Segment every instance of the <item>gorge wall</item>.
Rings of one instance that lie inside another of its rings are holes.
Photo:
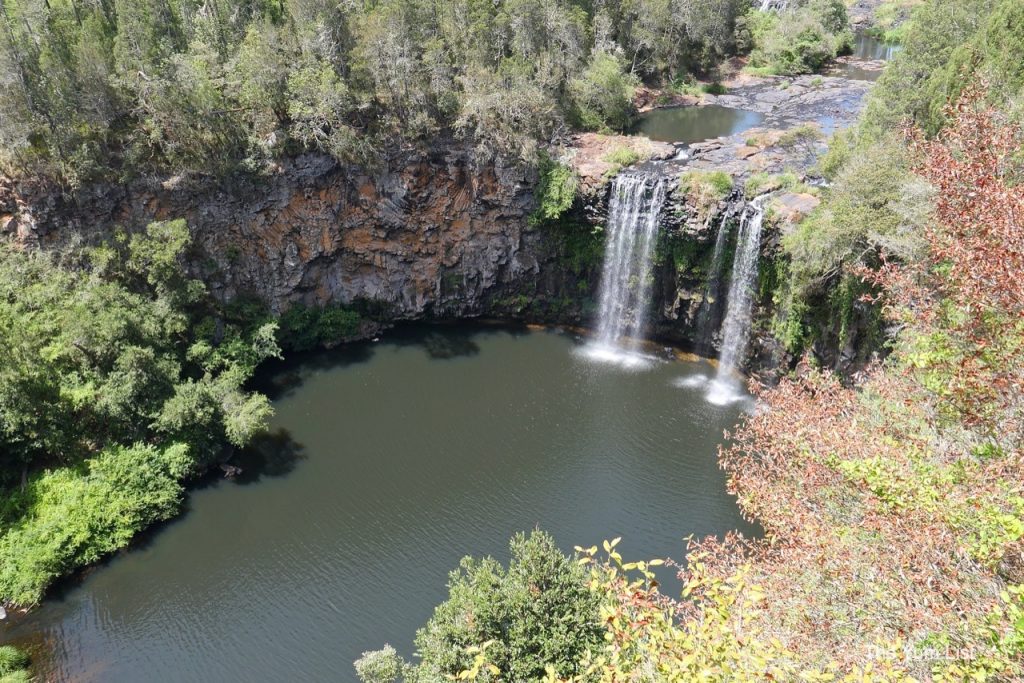
[[[570,210],[558,221],[533,226],[530,217],[535,208],[536,172],[517,163],[479,162],[468,144],[440,141],[429,149],[394,152],[382,168],[371,170],[343,165],[325,155],[307,154],[288,160],[261,176],[234,176],[228,183],[178,178],[92,185],[69,196],[47,189],[0,180],[0,238],[29,247],[51,249],[82,242],[95,244],[110,236],[114,226],[137,231],[153,220],[186,219],[194,236],[188,267],[220,301],[255,295],[278,314],[293,305],[371,305],[378,323],[490,316],[528,321],[588,324],[593,319],[604,245],[603,225],[608,203],[608,165],[588,153],[583,135],[570,146],[570,163],[581,177],[580,192]],[[760,192],[779,188],[772,179],[781,172],[808,167],[824,143],[812,136],[787,147],[780,132],[804,120],[827,119],[831,127],[855,115],[866,87],[843,79],[801,77],[788,82],[785,91],[764,79],[731,87],[721,103],[766,113],[764,127],[685,147],[654,143],[639,171],[666,175],[670,180],[656,251],[649,333],[653,338],[711,353],[697,319],[706,316],[705,328],[717,329],[724,302],[707,300],[712,251],[718,230],[736,220],[751,192],[745,185],[753,175],[763,176]],[[799,191],[783,190],[775,204],[772,229],[766,231],[764,253],[772,254],[785,227],[813,208],[817,200]],[[772,365],[784,361],[765,323],[771,316],[771,295],[761,287],[751,354],[756,366]],[[689,173],[722,172],[734,187],[723,196],[699,199],[682,180]],[[373,335],[380,325],[368,325],[361,332]]]
[[[296,303],[315,305],[372,301],[390,320],[474,316],[498,312],[519,297],[555,297],[573,282],[552,265],[551,248],[542,232],[529,230],[528,217],[533,208],[532,179],[522,167],[497,163],[477,165],[469,148],[440,144],[430,151],[413,151],[391,157],[386,168],[374,171],[344,166],[324,155],[302,155],[259,178],[234,178],[230,186],[177,179],[93,186],[66,198],[53,192],[7,184],[0,187],[0,228],[5,238],[32,247],[55,248],[82,239],[91,244],[109,236],[114,225],[137,231],[153,220],[186,218],[194,237],[189,267],[223,301],[242,295],[257,295],[277,313]]]

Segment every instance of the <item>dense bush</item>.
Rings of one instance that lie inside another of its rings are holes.
[[[511,681],[530,681],[544,678],[548,666],[556,676],[576,675],[587,650],[595,651],[603,641],[603,631],[598,614],[599,595],[588,588],[586,570],[573,559],[561,553],[550,536],[537,530],[528,537],[519,534],[510,543],[511,557],[507,570],[491,557],[480,561],[466,557],[449,578],[449,599],[437,607],[428,624],[416,634],[416,648],[421,661],[417,665],[401,664],[392,648],[364,655],[355,666],[364,683],[390,683],[400,671],[407,681],[441,681],[486,662],[492,676]]]
[[[638,80],[635,75],[626,72],[620,61],[613,55],[596,50],[591,56],[590,62],[579,77],[569,83],[575,123],[582,128],[592,130],[624,129],[630,122],[634,113],[633,96]]]
[[[77,0],[21,0],[0,5],[0,165],[4,173],[44,175],[73,185],[115,173],[175,172],[226,173],[239,167],[260,171],[274,158],[303,149],[319,149],[346,161],[373,163],[390,144],[422,141],[445,131],[473,140],[482,154],[532,155],[538,145],[563,131],[566,120],[592,128],[619,127],[629,118],[631,88],[638,78],[668,81],[692,67],[709,67],[729,53],[736,16],[745,5],[742,0],[634,0],[624,3],[593,3],[574,0],[512,0],[505,2],[406,0],[355,2],[221,0],[198,7],[187,0],[115,0],[83,3]]]
[[[1015,274],[1023,265],[1021,213],[1024,193],[1008,171],[1018,166],[1024,135],[998,112],[983,109],[977,92],[951,112],[953,124],[934,143],[915,136],[910,163],[915,174],[935,187],[934,206],[917,258],[861,272],[883,295],[888,315],[903,327],[889,366],[870,372],[857,390],[844,387],[833,377],[810,370],[760,394],[766,409],[748,418],[724,461],[742,505],[763,523],[774,546],[758,558],[754,577],[772,597],[756,621],[807,661],[837,661],[843,671],[863,671],[885,663],[893,669],[888,680],[1018,680],[1023,673],[1024,632],[1021,559],[1024,520],[1020,404],[1024,383],[1021,355],[1024,288]],[[957,594],[956,609],[939,596]],[[851,643],[871,641],[881,647],[853,647]]]
[[[168,519],[177,512],[183,492],[181,480],[193,470],[195,463],[185,444],[175,444],[161,451],[151,446],[113,447],[88,460],[83,468],[64,468],[44,473],[32,479],[24,491],[12,492],[2,510],[5,530],[0,539],[0,594],[8,601],[21,605],[35,605],[42,599],[45,588],[55,579],[76,568],[96,561],[111,552],[127,545],[136,534],[154,522]]]
[[[300,304],[294,304],[279,319],[278,339],[284,348],[296,351],[307,351],[317,348],[333,346],[352,338],[358,333],[362,319],[358,312],[342,305],[331,305],[319,307],[311,307]]]
[[[823,203],[783,244],[791,273],[776,298],[783,304],[775,328],[786,331],[795,353],[821,340],[826,348],[857,347],[857,353],[865,353],[864,342],[845,335],[823,339],[837,328],[831,321],[859,319],[857,327],[870,328],[877,324],[878,314],[849,292],[867,293],[871,288],[859,282],[858,268],[876,266],[882,258],[911,261],[919,257],[931,194],[926,184],[911,174],[910,157],[900,129],[910,120],[930,135],[939,132],[946,123],[945,108],[975,74],[991,83],[985,97],[1020,118],[1021,60],[1013,57],[1024,43],[1020,4],[1009,0],[981,0],[973,4],[950,0],[932,0],[917,4],[902,31],[905,46],[888,65],[868,98],[867,109],[855,128],[832,137],[828,154],[820,162],[821,171],[833,184],[823,192]],[[867,335],[877,342],[876,330]]]
[[[849,50],[852,42],[852,35],[849,29],[846,8],[842,0],[812,0],[780,12],[755,12],[747,17],[744,29],[750,36],[744,40],[752,47],[750,58],[751,67],[775,74],[790,75],[816,72],[837,56]]]
[[[572,168],[543,153],[539,156],[538,172],[539,180],[535,189],[536,207],[530,217],[530,224],[535,225],[556,220],[565,214],[571,207],[575,199],[578,181]]]
[[[181,264],[190,239],[184,221],[151,224],[144,234],[122,235],[102,246],[62,257],[0,246],[0,344],[5,349],[0,372],[0,601],[33,605],[53,578],[127,544],[134,534],[152,522],[170,516],[178,506],[183,478],[211,463],[228,443],[243,447],[263,426],[272,409],[264,396],[246,391],[244,384],[261,361],[278,353],[274,325],[262,319],[231,321],[207,295],[202,284],[186,276]]]
[[[908,118],[931,134],[935,134],[944,124],[944,109],[974,76],[992,78],[999,84],[987,93],[998,102],[1013,102],[1020,89],[1019,81],[1014,87],[1013,72],[1019,68],[1020,62],[1012,58],[1015,43],[1018,47],[1022,43],[1020,27],[1014,28],[1011,17],[1020,11],[1020,4],[1014,0],[980,0],[968,3],[955,0],[930,0],[917,6],[903,29],[903,48],[887,66],[869,99],[866,114],[860,127],[862,136],[874,135],[897,129]]]

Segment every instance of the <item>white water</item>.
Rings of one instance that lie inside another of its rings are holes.
[[[712,332],[710,325],[713,318],[712,314],[720,294],[720,284],[724,259],[725,246],[728,240],[729,228],[728,216],[723,216],[720,222],[712,256],[711,269],[705,299],[698,314],[697,326],[698,340],[702,352],[712,349]]]
[[[651,264],[657,233],[660,212],[665,200],[666,184],[663,179],[636,174],[620,174],[613,179],[607,226],[607,242],[599,298],[599,310],[596,340],[587,350],[587,355],[598,360],[615,362],[628,366],[645,365],[646,359],[638,353],[645,329],[652,285]]]
[[[742,400],[746,397],[740,384],[738,370],[745,357],[750,335],[752,312],[758,275],[761,238],[765,212],[764,204],[767,197],[762,196],[749,203],[742,214],[728,295],[728,307],[722,327],[722,342],[717,375],[710,383],[707,397],[710,402],[722,405]]]

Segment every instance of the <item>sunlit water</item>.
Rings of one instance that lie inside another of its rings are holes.
[[[712,372],[707,364],[670,361],[649,354],[643,367],[629,369],[588,359],[579,340],[563,332],[458,327],[411,330],[279,368],[267,383],[275,392],[274,437],[241,463],[246,473],[236,481],[216,479],[190,493],[186,514],[57,594],[29,618],[0,627],[0,639],[30,646],[45,678],[63,681],[157,681],[208,682],[355,681],[351,662],[363,651],[389,642],[410,657],[414,632],[446,595],[447,574],[464,554],[505,556],[509,536],[538,526],[551,532],[564,550],[621,535],[626,557],[683,557],[684,537],[751,529],[741,520],[715,459],[723,430],[734,426],[742,406],[714,406],[676,383]]]
[[[668,107],[657,108],[640,115],[629,133],[643,135],[657,141],[688,144],[739,133],[754,127],[763,122],[765,116],[756,112],[715,105]]]

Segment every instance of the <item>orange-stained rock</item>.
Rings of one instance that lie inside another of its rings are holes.
[[[279,311],[296,302],[319,304],[372,300],[387,307],[389,316],[399,320],[437,314],[467,316],[492,310],[491,301],[537,287],[538,274],[550,250],[540,248],[544,235],[528,229],[527,219],[533,207],[531,170],[515,164],[477,163],[468,147],[455,147],[404,153],[385,169],[371,172],[341,165],[328,156],[309,154],[284,162],[268,176],[258,180],[238,179],[230,186],[179,177],[161,181],[141,180],[127,186],[111,184],[90,188],[72,201],[56,200],[56,193],[41,191],[25,198],[7,184],[0,193],[5,237],[29,245],[59,245],[73,231],[98,240],[116,223],[136,231],[155,219],[186,218],[194,236],[189,268],[222,300],[244,293],[258,295]],[[566,278],[556,271],[546,284],[557,297]]]
[[[737,147],[735,151],[736,157],[744,160],[748,159],[757,154],[760,150],[759,148],[754,146],[743,145]]]
[[[772,199],[772,206],[781,221],[791,225],[798,223],[819,205],[821,201],[818,197],[807,193],[784,193]]]

